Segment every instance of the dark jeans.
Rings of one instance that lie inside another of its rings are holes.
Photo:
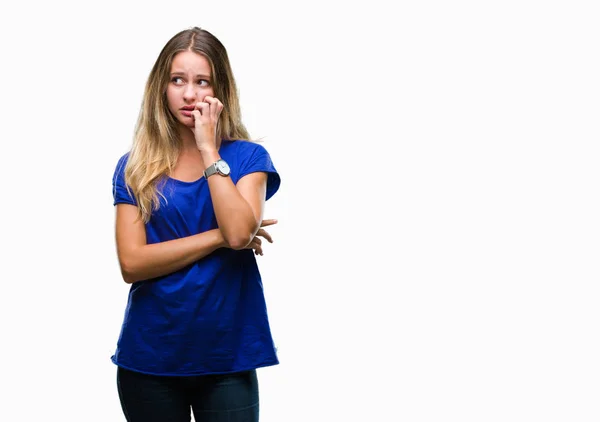
[[[117,385],[122,408],[128,422],[189,422],[191,408],[196,422],[258,422],[259,400],[257,375],[255,370],[221,375],[186,376],[181,377],[148,375],[127,370],[119,367],[117,371]]]

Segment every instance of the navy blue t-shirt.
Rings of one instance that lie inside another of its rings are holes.
[[[261,278],[253,251],[221,248],[196,262],[168,275],[148,280],[136,282],[131,285],[123,323],[116,350],[111,359],[117,366],[140,372],[159,375],[193,375],[235,372],[279,364],[271,334]],[[154,212],[146,226],[147,244],[156,243],[198,234],[218,227],[207,182],[204,177],[194,182],[185,182],[166,177],[161,187],[160,208]],[[270,198],[279,188],[280,178],[266,150],[262,145],[247,141],[229,141],[223,140],[218,153],[230,166],[232,179],[235,184],[246,174],[265,171],[268,175],[266,199]],[[127,190],[124,179],[124,171],[128,156],[126,153],[118,162],[113,179],[114,204],[124,203],[136,205],[134,197]]]

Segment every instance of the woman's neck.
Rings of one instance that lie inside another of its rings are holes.
[[[182,149],[181,148],[182,153],[195,153],[199,152],[197,146],[195,138],[194,133],[189,127],[185,127],[181,126],[179,132],[181,141]],[[220,149],[221,139],[216,139],[216,147],[217,151]]]

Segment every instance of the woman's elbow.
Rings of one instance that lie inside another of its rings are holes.
[[[134,267],[131,262],[124,259],[122,259],[119,261],[122,277],[125,283],[130,284],[134,283],[139,280],[136,276],[136,272]]]
[[[244,249],[250,244],[253,239],[255,234],[260,227],[260,223],[256,223],[254,220],[243,225],[240,224],[236,227],[230,227],[221,230],[223,237],[231,249],[238,250]]]
[[[136,281],[137,281],[133,276],[123,271],[121,271],[122,276],[123,280],[126,284],[132,284]]]
[[[127,284],[132,284],[138,280],[133,273],[130,272],[123,269],[121,269],[121,273],[123,281]]]
[[[249,235],[244,235],[242,236],[238,235],[234,235],[226,238],[226,240],[231,249],[237,250],[241,250],[246,248],[250,243],[252,239],[253,238]]]

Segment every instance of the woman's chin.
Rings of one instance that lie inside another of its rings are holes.
[[[190,128],[194,128],[195,126],[195,122],[193,118],[187,118],[185,117],[181,118],[181,117],[177,119],[180,125]]]

